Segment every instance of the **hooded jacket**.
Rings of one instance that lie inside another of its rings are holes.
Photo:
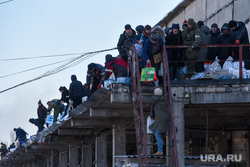
[[[83,96],[83,87],[81,82],[76,79],[78,78],[74,75],[72,75],[71,78],[72,81],[69,87],[69,98],[73,100],[75,99],[82,98]]]
[[[246,28],[244,23],[242,22],[237,22],[237,26],[236,29],[231,32],[233,34],[231,34],[235,41],[236,40],[240,40],[240,43],[243,44],[249,44],[248,32]]]
[[[19,128],[18,128],[16,132],[16,139],[15,140],[19,139],[19,141],[23,141],[26,140],[27,131],[26,133],[23,129]]]
[[[117,45],[118,50],[120,55],[126,55],[126,50],[132,43],[133,45],[133,41],[135,34],[136,36],[136,32],[132,29],[131,30],[131,34],[129,35],[126,34],[126,31],[123,32],[123,34],[121,34]]]
[[[42,103],[41,106],[38,107],[37,110],[38,119],[40,123],[44,122],[47,116],[47,109],[45,106],[44,107]]]
[[[153,28],[152,31],[152,32],[155,31],[153,32],[158,32],[163,40],[164,44],[165,42],[165,33],[163,29],[159,26],[157,26]]]
[[[61,95],[61,97],[60,101],[62,101],[68,103],[69,103],[69,98],[66,96],[69,96],[69,90],[64,86],[60,88],[63,90],[63,91]]]
[[[201,45],[206,45],[210,44],[210,36],[211,38],[210,32],[210,28],[208,26],[204,25],[203,24],[200,28],[201,32]],[[201,60],[202,61],[206,59],[207,55],[208,48],[200,48],[199,53],[198,61],[199,60]]]
[[[105,80],[109,78],[109,77],[112,73],[113,72],[116,78],[121,77],[127,77],[127,62],[124,60],[120,58],[113,57],[108,59],[107,60],[105,64],[105,73],[102,80],[102,85],[104,81]]]
[[[104,68],[102,65],[93,63],[94,64],[94,68],[95,68],[94,72],[91,73],[88,69],[86,79],[87,82],[86,82],[89,88],[90,85],[91,79],[93,77],[94,80],[100,80],[100,82],[103,77],[105,69]]]

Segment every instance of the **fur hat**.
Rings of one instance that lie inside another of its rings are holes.
[[[126,24],[125,26],[125,30],[131,29],[131,25],[130,24]]]
[[[237,26],[237,22],[233,20],[232,19],[229,23],[229,26],[230,28],[235,27]]]
[[[176,24],[173,23],[171,29],[173,30],[174,29],[178,29],[179,31],[179,24],[178,23]]]
[[[150,36],[150,39],[153,41],[158,41],[160,37],[161,36],[157,33],[153,31]]]
[[[195,25],[194,19],[193,18],[189,18],[187,22],[188,25]]]

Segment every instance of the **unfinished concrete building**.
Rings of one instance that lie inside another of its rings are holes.
[[[26,142],[23,146],[18,148],[9,158],[1,162],[0,167],[73,167],[89,167],[93,166],[98,167],[119,167],[134,166],[138,165],[138,161],[133,109],[133,100],[132,91],[129,86],[120,84],[112,84],[112,90],[100,89],[96,92],[85,102],[72,111],[73,117],[61,124],[54,124],[46,130],[39,133],[36,140]],[[178,155],[178,163],[179,167],[193,167],[200,166],[204,167],[245,166],[250,167],[250,137],[249,133],[250,117],[249,109],[250,91],[250,79],[236,79],[232,80],[207,80],[171,81],[171,95],[176,137],[176,143]],[[250,26],[249,21],[250,14],[249,10],[250,4],[247,0],[184,0],[172,11],[165,16],[157,25],[165,26],[169,26],[173,23],[182,23],[184,19],[191,17],[197,21],[201,20],[210,25],[215,22],[220,26],[224,23],[232,19],[244,21],[249,30]],[[154,149],[154,138],[151,134],[146,136],[146,148],[148,156],[148,166],[168,167],[173,166],[172,161],[171,138],[168,133],[164,135],[165,143],[164,156],[152,156]],[[145,85],[141,87],[142,102],[144,113],[144,119],[148,116],[152,106],[158,97],[153,94],[155,87],[151,85]],[[213,159],[204,160],[201,156],[206,154],[215,155]],[[229,155],[236,155],[236,162],[225,159]],[[168,107],[164,100],[160,103],[165,107]],[[220,155],[222,159],[218,158]]]

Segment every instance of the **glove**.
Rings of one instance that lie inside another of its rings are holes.
[[[191,53],[193,50],[192,46],[191,48],[190,46],[187,50],[188,53]]]
[[[241,41],[237,40],[236,39],[235,44],[240,44],[240,42]]]
[[[101,84],[100,83],[97,87],[97,89],[100,89],[101,88]]]

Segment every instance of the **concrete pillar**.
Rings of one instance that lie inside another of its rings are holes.
[[[154,135],[152,134],[147,134],[146,137],[146,145],[147,149],[146,147],[147,151],[147,155],[153,155],[154,154],[153,149],[153,143]]]
[[[67,167],[68,165],[68,158],[69,160],[68,156],[69,156],[68,150],[59,150],[59,167]]]
[[[95,149],[95,158],[96,164],[95,162],[95,167],[107,167],[107,136],[103,136],[105,137],[98,137],[96,138]]]
[[[50,167],[50,156],[47,155],[45,161],[45,165],[46,167]]]
[[[75,167],[73,166],[77,167],[78,165],[78,146],[71,144],[69,146],[69,166],[72,167],[70,166]]]
[[[113,142],[112,150],[113,154],[113,162],[112,166],[115,167],[115,156],[118,155],[126,155],[126,133],[125,124],[122,124],[118,125],[113,125],[112,134],[113,140],[112,138]]]
[[[39,159],[38,162],[38,167],[44,167],[44,160],[43,159]]]
[[[53,164],[54,160],[53,162],[54,158],[54,150],[51,150],[50,153],[50,165],[48,166],[53,167]]]
[[[88,167],[92,166],[92,145],[90,144],[87,146],[82,146],[82,167]]]
[[[173,111],[175,127],[177,128],[176,136],[176,140],[178,155],[179,166],[185,166],[184,153],[185,136],[184,133],[185,133],[184,126],[184,102],[173,102]]]

